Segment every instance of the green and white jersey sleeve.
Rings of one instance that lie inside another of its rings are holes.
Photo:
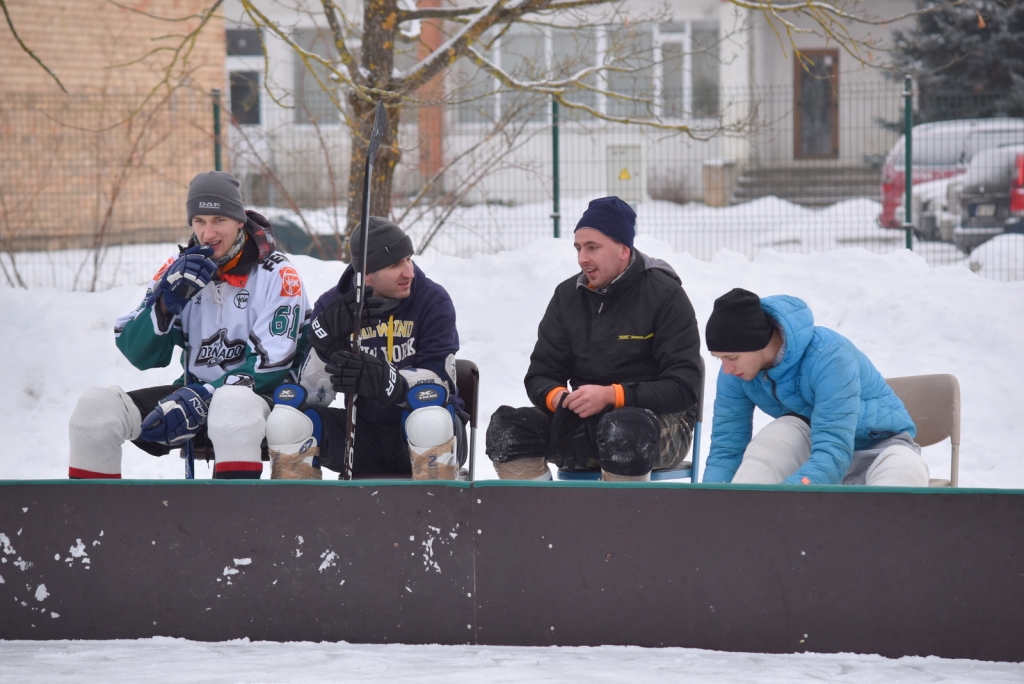
[[[186,305],[180,316],[162,320],[154,306],[146,306],[150,291],[139,308],[118,320],[115,330],[118,346],[132,364],[141,369],[166,366],[170,363],[176,345],[183,347],[188,356],[188,368],[194,382],[204,382],[216,387],[226,384],[250,385],[257,393],[268,393],[279,384],[286,381],[305,348],[304,337],[311,311],[299,274],[281,253],[275,251],[263,263],[256,265],[243,277],[228,276],[225,280],[211,282]]]

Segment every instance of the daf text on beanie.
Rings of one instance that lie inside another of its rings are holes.
[[[632,248],[635,235],[635,226],[636,214],[628,203],[615,196],[593,199],[574,229],[588,228],[595,229],[618,242]]]
[[[188,226],[196,215],[224,216],[245,223],[247,219],[239,188],[239,182],[232,174],[222,171],[211,171],[197,174],[190,183],[186,203]]]
[[[746,352],[759,351],[767,347],[772,337],[775,327],[770,317],[763,310],[758,295],[740,288],[736,288],[715,300],[713,311],[707,322],[705,338],[708,349],[712,352]]]
[[[414,254],[411,238],[394,223],[384,217],[370,216],[368,222],[368,233],[366,272],[372,273],[396,263]],[[358,271],[362,265],[362,226],[358,225],[352,234],[350,243],[353,267]]]

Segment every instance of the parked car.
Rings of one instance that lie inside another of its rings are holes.
[[[973,157],[966,171],[959,197],[960,221],[954,232],[954,242],[958,248],[967,253],[993,237],[1005,233],[1024,233],[1024,144],[1002,146],[982,151]]]
[[[1024,143],[1024,119],[1008,118],[970,119],[921,124],[913,128],[912,163],[913,185],[930,182],[965,173],[968,163],[977,152],[1003,144]],[[904,138],[902,136],[887,156],[883,168],[881,187],[882,211],[877,220],[880,226],[888,228],[902,228],[905,215],[897,210],[904,198],[905,186],[905,157]],[[916,225],[925,211],[911,220]],[[956,211],[954,206],[945,209]]]

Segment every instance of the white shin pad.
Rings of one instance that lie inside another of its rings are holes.
[[[784,416],[775,420],[758,432],[747,446],[741,464],[732,480],[733,483],[757,484],[778,484],[794,473],[809,459],[811,451],[810,426],[796,416]]]
[[[928,487],[930,475],[928,467],[922,457],[911,448],[903,446],[889,446],[874,461],[868,469],[866,475],[866,485],[873,486]]]
[[[266,425],[266,434],[271,465],[271,479],[322,479],[322,474],[319,468],[313,468],[313,459],[319,454],[319,446],[314,435],[314,423],[303,411],[285,404],[277,404],[270,413]]]
[[[405,425],[412,468],[412,476],[414,480],[452,480],[457,479],[459,468],[456,439],[451,415],[448,410],[440,406],[427,406],[413,411],[405,420]]]
[[[265,426],[270,409],[266,401],[247,387],[239,385],[227,385],[216,389],[211,402],[207,422],[207,432],[214,449],[217,464],[244,462],[261,463],[261,446],[265,433]]]
[[[81,396],[69,421],[69,435],[70,443],[69,468],[85,471],[92,474],[119,477],[121,473],[122,443],[136,439],[140,436],[142,417],[133,400],[118,385],[104,388],[96,387],[88,388]]]

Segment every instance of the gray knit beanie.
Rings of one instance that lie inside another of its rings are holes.
[[[401,260],[414,254],[414,250],[411,239],[397,225],[385,218],[373,216],[369,218],[369,230],[366,273],[372,273],[396,263]],[[362,246],[362,227],[357,225],[351,237],[352,264],[356,270],[361,270]]]
[[[210,171],[196,175],[190,183],[186,205],[188,226],[196,215],[204,215],[223,216],[243,222],[247,220],[239,188],[239,182],[231,173],[220,171]]]

